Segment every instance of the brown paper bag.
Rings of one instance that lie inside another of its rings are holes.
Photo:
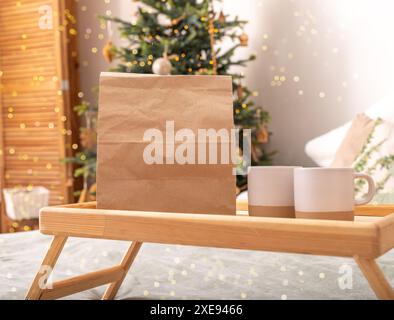
[[[235,214],[235,178],[232,164],[199,164],[197,158],[202,155],[198,151],[206,148],[197,138],[194,142],[186,139],[182,149],[177,148],[183,144],[177,140],[175,146],[171,146],[171,137],[178,134],[180,129],[188,129],[185,136],[198,135],[198,129],[225,129],[229,131],[233,128],[232,77],[220,76],[163,76],[116,73],[102,73],[100,83],[100,91],[98,133],[97,202],[97,208],[142,211],[219,214]],[[162,133],[163,141],[153,139],[147,132]],[[176,160],[186,154],[190,161],[185,164]],[[185,148],[190,151],[195,147],[196,154],[184,152]],[[146,135],[152,139],[147,142]],[[152,165],[152,159],[157,160]],[[173,131],[169,130],[173,124]]]

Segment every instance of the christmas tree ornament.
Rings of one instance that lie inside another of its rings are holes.
[[[107,31],[108,39],[107,43],[103,48],[102,53],[105,59],[108,63],[111,63],[113,61],[114,55],[114,48],[112,40],[113,36],[112,24],[111,21],[107,21]]]
[[[82,146],[83,147],[88,150],[93,150],[96,148],[97,144],[97,134],[95,131],[95,130],[88,128],[83,128],[85,129],[81,130],[80,137],[80,142]]]
[[[226,22],[226,18],[223,12],[224,11],[221,11],[218,18],[219,23],[224,24]]]
[[[249,37],[245,32],[239,36],[240,45],[244,47],[248,46],[249,42]]]
[[[152,67],[152,71],[154,74],[161,75],[170,75],[172,70],[172,65],[166,54],[161,58],[159,58],[154,61]]]
[[[183,20],[185,19],[185,15],[181,15],[181,16],[175,19],[172,19],[171,23],[173,27],[174,26],[178,24]]]
[[[238,100],[242,100],[244,93],[244,89],[242,85],[240,83],[237,87],[237,94]]]
[[[263,143],[263,144],[267,143],[269,138],[269,134],[266,127],[261,127],[259,131],[257,133],[257,140],[259,143]]]
[[[102,52],[103,56],[108,63],[111,63],[113,61],[114,55],[114,47],[112,42],[110,40],[103,48]]]

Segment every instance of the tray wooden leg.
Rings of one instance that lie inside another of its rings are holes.
[[[111,283],[106,290],[102,298],[104,300],[113,300],[115,297],[128,272],[140,249],[143,243],[139,242],[133,242],[124,256],[121,262],[120,266],[121,266],[123,270],[123,274],[121,278],[115,282]]]
[[[362,258],[356,255],[354,258],[362,272],[368,281],[370,286],[375,293],[378,298],[384,300],[394,300],[394,291],[382,271],[378,265],[375,260],[371,259]]]
[[[46,281],[50,275],[67,240],[67,237],[59,236],[55,236],[47,253],[41,265],[40,269],[36,275],[30,288],[26,296],[26,300],[40,300],[45,288],[44,288]],[[46,278],[47,279],[42,279],[44,273]]]

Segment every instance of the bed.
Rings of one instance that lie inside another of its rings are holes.
[[[144,244],[118,294],[116,299],[290,299],[376,299],[367,282],[352,259],[290,254],[193,247],[174,246],[151,244]],[[37,232],[0,235],[0,299],[24,299],[27,291],[51,241],[51,237],[45,236]],[[113,265],[119,261],[129,246],[128,242],[70,238],[58,262],[53,274],[53,280],[62,279]],[[394,284],[394,250],[378,260],[390,283]],[[91,300],[100,299],[106,287],[99,287],[66,298]]]

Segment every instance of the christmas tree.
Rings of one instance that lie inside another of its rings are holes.
[[[211,75],[231,75],[233,79],[234,101],[234,113],[235,125],[239,128],[252,129],[252,165],[270,165],[273,153],[268,153],[264,148],[269,138],[267,126],[270,119],[269,114],[260,107],[255,105],[252,98],[258,94],[248,89],[244,84],[244,74],[238,69],[245,67],[247,63],[255,59],[254,54],[245,59],[235,59],[235,53],[237,49],[248,46],[249,36],[243,31],[247,22],[241,20],[237,17],[231,19],[223,11],[215,12],[214,7],[215,3],[211,0],[142,0],[133,20],[127,21],[114,17],[102,17],[102,19],[118,24],[121,38],[127,41],[128,45],[123,47],[113,46],[111,38],[105,47],[103,53],[109,62],[116,60],[119,64],[112,70],[119,72],[168,74]],[[232,45],[225,50],[221,50],[221,43],[230,40]],[[245,185],[245,177],[238,177],[238,187]]]
[[[270,165],[273,153],[268,153],[264,148],[269,138],[269,133],[267,127],[270,119],[269,114],[260,107],[254,104],[253,99],[257,94],[246,87],[244,83],[244,76],[241,70],[249,62],[254,60],[255,56],[251,55],[245,59],[236,59],[235,54],[237,49],[248,46],[249,38],[244,29],[247,22],[236,17],[232,19],[222,11],[215,12],[214,5],[221,3],[210,0],[142,0],[139,7],[134,16],[132,21],[125,21],[116,17],[104,16],[100,18],[107,22],[109,37],[107,45],[103,48],[103,54],[108,62],[117,61],[117,66],[111,71],[135,73],[153,73],[163,75],[173,74],[202,75],[231,75],[233,79],[234,101],[234,117],[236,127],[242,129],[252,129],[252,165]],[[92,159],[96,155],[88,148],[86,152],[82,151],[74,160],[83,165],[79,170],[79,175],[90,176],[95,173],[92,169]],[[114,46],[112,42],[112,22],[119,26],[120,37],[126,42],[127,46]],[[246,177],[239,176],[236,183],[241,190],[246,186]],[[227,41],[231,43],[230,47],[224,50],[222,45],[223,41]],[[78,107],[79,111],[87,109],[83,106]]]

